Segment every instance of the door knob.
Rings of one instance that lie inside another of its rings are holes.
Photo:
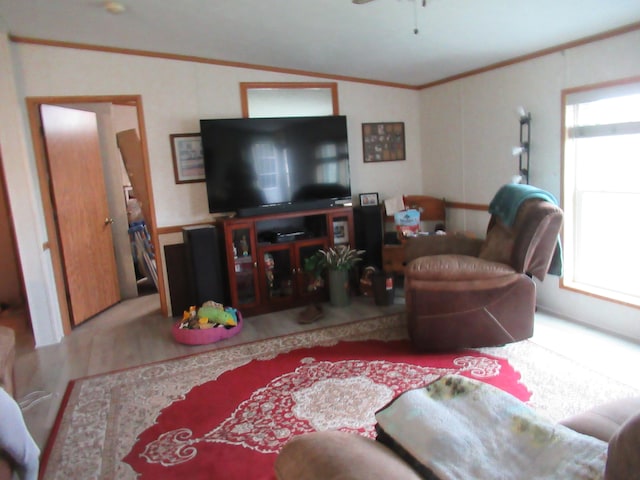
[[[104,225],[109,225],[114,223],[114,220],[112,218],[108,217],[104,219]]]

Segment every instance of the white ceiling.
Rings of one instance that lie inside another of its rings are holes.
[[[421,85],[635,23],[640,21],[640,0],[429,0],[423,9],[421,0],[378,0],[362,5],[355,5],[347,0],[121,0],[127,11],[118,15],[107,13],[101,0],[0,0],[0,29],[17,36],[184,55],[404,84]],[[414,34],[416,24],[419,32]]]

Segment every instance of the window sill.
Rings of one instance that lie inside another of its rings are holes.
[[[640,298],[633,296],[620,293],[580,283],[567,281],[566,279],[562,279],[560,286],[561,288],[604,300],[632,307],[636,308],[640,308]]]

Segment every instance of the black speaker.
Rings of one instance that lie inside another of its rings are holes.
[[[183,236],[185,248],[185,257],[190,288],[191,304],[198,306],[207,301],[211,300],[228,306],[226,282],[224,254],[221,248],[222,243],[219,237],[218,229],[214,226],[183,227]]]
[[[365,251],[361,265],[364,267],[370,265],[382,269],[382,247],[383,227],[381,206],[376,206],[354,207],[353,211],[354,215],[355,245],[357,249],[361,249]]]
[[[173,317],[182,316],[183,310],[188,310],[189,306],[194,304],[191,293],[190,276],[187,270],[185,248],[185,244],[164,245],[164,253],[170,299],[171,309]]]

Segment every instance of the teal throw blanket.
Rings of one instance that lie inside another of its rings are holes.
[[[498,217],[505,225],[509,226],[513,225],[519,208],[523,201],[533,198],[537,198],[558,205],[556,198],[550,193],[546,191],[530,185],[520,184],[506,184],[501,187],[494,197],[489,206],[489,213]],[[560,237],[559,237],[548,272],[550,274],[558,276],[562,276],[562,251]]]

